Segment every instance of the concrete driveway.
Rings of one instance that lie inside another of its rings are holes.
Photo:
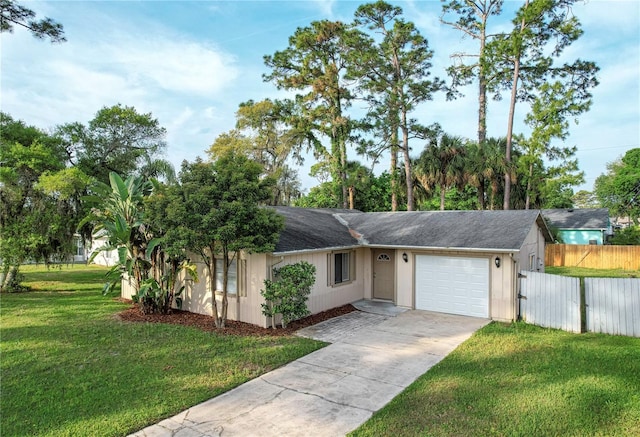
[[[394,316],[368,313],[357,311],[299,331],[301,335],[332,342],[332,344],[240,386],[230,391],[138,432],[133,436],[169,436],[176,437],[201,436],[342,436],[356,428],[471,335],[476,330],[487,324],[490,320],[412,310]]]

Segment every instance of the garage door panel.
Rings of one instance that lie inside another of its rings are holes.
[[[416,308],[426,310],[481,317],[489,317],[489,260],[485,258],[475,258],[416,255],[415,272]]]

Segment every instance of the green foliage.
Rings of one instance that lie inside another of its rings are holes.
[[[36,13],[32,10],[17,3],[17,1],[11,0],[0,0],[0,12],[1,16],[0,23],[0,32],[8,32],[12,33],[14,29],[15,24],[30,31],[35,38],[42,39],[49,38],[52,43],[61,43],[66,41],[62,24],[58,23],[52,19],[47,17],[40,20],[35,19]]]
[[[438,188],[440,195],[440,210],[445,210],[445,204],[446,192],[451,188],[455,187],[459,189],[464,188],[465,182],[465,170],[464,172],[466,150],[462,138],[444,134],[438,139],[433,141],[425,147],[417,162],[416,169],[416,177],[420,184],[428,193]]]
[[[283,218],[273,210],[262,207],[261,203],[269,199],[274,180],[270,178],[261,178],[262,166],[232,149],[212,163],[206,163],[198,159],[192,163],[184,162],[179,177],[181,184],[167,191],[166,220],[167,239],[173,239],[173,245],[180,243],[183,249],[193,251],[202,257],[205,262],[217,327],[223,327],[226,321],[228,304],[227,291],[229,269],[233,261],[244,250],[252,252],[266,252],[273,251],[283,225]],[[220,310],[215,295],[216,257],[223,260],[222,303]]]
[[[632,219],[634,223],[640,224],[640,148],[635,148],[627,151],[621,159],[607,164],[607,173],[600,176],[595,180],[594,190],[598,199],[603,207],[609,208],[610,212],[613,216],[628,217]]]
[[[573,207],[578,208],[598,208],[602,207],[595,193],[585,190],[581,190],[573,195],[572,199]]]
[[[2,261],[2,282],[0,290],[17,289],[20,264],[30,260],[48,263],[62,262],[72,255],[74,234],[82,213],[80,198],[86,187],[88,180],[82,172],[65,169],[65,152],[59,141],[36,128],[15,120],[7,114],[0,113],[0,204],[0,257]]]
[[[511,32],[496,35],[486,44],[481,64],[487,75],[487,89],[499,99],[502,91],[509,90],[510,97],[506,139],[506,161],[510,163],[514,136],[513,129],[517,102],[530,102],[539,103],[538,115],[528,120],[540,129],[535,135],[535,146],[529,155],[539,154],[540,147],[549,147],[543,137],[563,136],[565,116],[588,109],[592,88],[598,85],[596,75],[598,68],[594,63],[578,59],[572,63],[553,64],[569,46],[583,34],[579,21],[571,12],[571,6],[576,0],[529,0],[516,11]],[[504,210],[513,207],[511,200],[511,175],[506,171],[503,204]],[[549,125],[544,122],[544,110],[551,109]]]
[[[366,28],[375,35],[350,39],[352,49],[348,61],[348,76],[359,81],[359,88],[370,108],[360,127],[377,139],[361,144],[361,151],[377,160],[383,152],[389,151],[391,155],[392,204],[395,209],[399,193],[397,159],[400,152],[404,165],[404,179],[406,191],[406,210],[414,210],[413,163],[410,157],[410,138],[425,138],[429,129],[410,116],[425,102],[433,99],[434,94],[443,89],[444,82],[437,78],[430,77],[431,61],[433,54],[425,37],[421,35],[415,24],[402,18],[402,9],[382,1],[360,5],[355,13],[354,25]]]
[[[262,304],[262,311],[265,316],[273,318],[272,326],[275,330],[275,318],[278,314],[282,316],[282,326],[286,327],[289,322],[306,316],[310,314],[306,304],[308,297],[315,282],[315,276],[316,270],[315,266],[305,261],[302,261],[297,263],[284,266],[273,270],[275,280],[264,280],[265,289],[260,291],[266,302]]]
[[[56,135],[64,141],[69,155],[75,157],[73,164],[85,173],[104,183],[109,183],[109,173],[113,171],[125,177],[130,175],[163,176],[171,177],[174,169],[165,161],[157,160],[158,155],[166,149],[165,141],[166,131],[150,113],[142,114],[138,113],[135,108],[119,104],[111,107],[103,107],[86,126],[80,123],[72,123],[60,126],[56,129]]]
[[[611,244],[616,245],[640,245],[640,226],[630,226],[615,231],[613,236],[610,241]]]
[[[487,97],[488,69],[484,62],[486,44],[493,36],[493,32],[489,28],[491,17],[502,14],[503,0],[487,0],[480,2],[473,2],[462,0],[443,0],[441,22],[456,29],[465,35],[477,41],[478,45],[477,53],[455,53],[450,56],[454,61],[453,65],[447,68],[447,72],[452,79],[451,84],[447,91],[447,98],[452,99],[460,95],[459,88],[470,84],[476,78],[478,85],[478,130],[477,144],[484,144],[487,139],[487,110],[488,102]],[[476,188],[483,193],[477,193],[481,209],[485,209],[484,198],[486,194],[484,185],[480,177]]]
[[[85,220],[94,224],[96,233],[107,237],[107,243],[91,253],[90,262],[101,252],[117,250],[118,254],[118,261],[108,273],[103,293],[111,293],[125,274],[134,279],[134,290],[139,291],[143,283],[148,277],[148,272],[151,265],[145,256],[147,248],[152,238],[145,225],[144,214],[144,198],[150,195],[152,188],[152,184],[141,177],[129,177],[124,180],[115,172],[109,173],[110,186],[97,181],[92,188],[94,195],[86,198],[86,201],[95,205],[91,213]],[[145,311],[147,307],[141,304],[141,311]]]
[[[361,33],[338,21],[334,22],[324,20],[312,22],[308,27],[298,28],[289,39],[289,45],[286,49],[264,57],[265,63],[272,71],[264,76],[264,80],[274,82],[278,88],[299,92],[294,100],[288,103],[287,123],[292,126],[297,135],[313,149],[316,159],[326,161],[330,166],[333,182],[341,185],[340,198],[343,207],[347,207],[347,187],[346,183],[347,145],[351,138],[355,123],[346,112],[354,97],[345,78],[346,68],[350,52],[356,40],[361,39]],[[322,137],[329,139],[330,148],[324,147]]]

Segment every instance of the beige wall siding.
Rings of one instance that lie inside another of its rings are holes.
[[[371,282],[371,274],[370,249],[355,249],[355,279],[348,283],[333,286],[329,284],[328,256],[331,252],[326,251],[300,254],[281,257],[271,257],[273,263],[277,267],[302,261],[306,261],[316,266],[316,282],[313,287],[307,303],[309,310],[313,314],[344,305],[364,298],[365,282]]]
[[[515,319],[515,309],[516,289],[515,285],[516,265],[515,259],[509,253],[496,253],[490,255],[490,317],[492,320],[505,321],[511,321]],[[500,257],[500,268],[496,267],[495,261],[496,257]]]
[[[183,299],[182,310],[200,314],[213,315],[212,308],[212,298],[211,293],[208,288],[209,278],[209,274],[204,262],[196,262],[199,281],[195,282],[190,280],[186,280],[186,276],[184,272],[181,273],[176,285],[178,289],[184,284],[185,288],[181,296]],[[197,258],[192,256],[192,260]]]
[[[121,297],[125,299],[132,299],[133,294],[136,294],[135,288],[133,284],[133,280],[126,274],[124,274],[122,279],[121,282]]]
[[[373,266],[372,249],[360,249],[357,256],[359,256],[360,252],[362,253],[361,257],[363,265],[363,299],[372,299],[373,295]]]
[[[544,254],[545,242],[544,237],[540,229],[537,225],[533,225],[529,231],[521,248],[519,253],[514,256],[518,264],[519,271],[524,270],[530,270],[530,256],[535,256],[534,266],[532,271],[540,272],[544,272],[544,262],[545,252]]]
[[[395,256],[396,270],[396,305],[402,307],[411,308],[415,308],[414,297],[414,276],[415,252],[396,250]],[[408,257],[408,262],[405,262],[402,258],[402,253],[407,253]]]
[[[261,311],[261,305],[263,301],[260,291],[263,287],[267,271],[267,254],[254,254],[247,256],[243,252],[240,256],[238,283],[246,285],[246,297],[240,290],[238,294],[228,294],[228,311],[227,316],[229,320],[238,320],[266,327],[266,318]],[[209,289],[209,274],[204,262],[197,262],[199,282],[187,281],[185,290],[183,294],[183,310],[200,314],[213,315],[212,294]],[[221,293],[217,293],[216,296],[219,309],[221,304]],[[178,287],[185,283],[182,274]]]

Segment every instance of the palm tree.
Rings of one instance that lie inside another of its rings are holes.
[[[507,169],[507,163],[505,159],[506,138],[492,138],[485,140],[482,144],[471,146],[470,158],[468,165],[468,179],[469,183],[478,189],[478,196],[480,199],[480,181],[482,181],[483,195],[484,201],[483,209],[487,207],[486,202],[486,195],[490,190],[488,208],[492,210],[496,207],[496,196],[500,191],[504,181],[503,177]],[[510,172],[512,181],[515,181],[515,171],[513,167]]]
[[[437,140],[435,140],[426,146],[418,160],[416,171],[418,174],[417,179],[427,192],[432,192],[437,186],[440,190],[440,209],[445,210],[445,197],[447,190],[453,187],[458,187],[463,188],[464,184],[464,157],[466,153],[463,140],[461,137],[444,134]]]

